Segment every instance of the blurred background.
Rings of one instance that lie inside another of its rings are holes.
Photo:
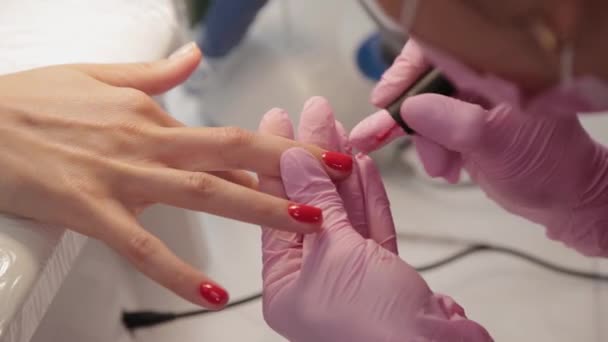
[[[323,95],[332,103],[337,118],[349,129],[375,110],[369,103],[369,94],[375,82],[397,53],[405,38],[392,31],[390,25],[377,26],[393,14],[396,0],[369,5],[370,1],[334,0],[229,0],[199,1],[188,2],[185,39],[197,40],[206,58],[190,80],[167,95],[165,103],[171,113],[184,122],[196,126],[237,126],[255,130],[261,117],[271,107],[284,107],[296,122],[303,103],[312,95]],[[598,281],[583,280],[550,271],[511,256],[487,252],[474,255],[422,275],[434,290],[451,295],[466,309],[469,317],[483,324],[497,341],[608,341],[608,286]],[[130,333],[120,323],[121,310],[184,311],[193,307],[137,274],[98,243],[90,241],[59,293],[33,341],[62,341],[85,339],[91,341],[285,341],[267,327],[262,317],[260,301],[255,301],[220,312],[180,320]],[[608,272],[608,262],[585,258],[545,237],[542,228],[506,213],[491,202],[473,185],[450,186],[424,177],[407,141],[403,140],[376,156],[385,179],[399,233],[401,256],[415,267],[438,260],[475,242],[484,242],[515,249],[581,271]],[[253,226],[203,214],[159,207],[144,214],[142,222],[181,255],[227,287],[235,301],[261,291],[259,230]],[[585,121],[593,134],[605,140],[608,127],[606,119],[595,117]],[[107,271],[108,278],[126,277],[130,280],[119,290],[91,273],[91,269]],[[190,227],[186,242],[167,227]],[[99,313],[102,308],[117,318],[107,323]],[[106,307],[105,293],[113,294],[112,304]],[[373,13],[378,8],[386,10],[383,17]]]
[[[297,114],[305,100],[314,95],[322,95],[328,98],[347,128],[351,128],[355,123],[373,110],[368,100],[373,81],[361,72],[355,60],[357,50],[365,38],[374,31],[374,24],[356,2],[346,6],[344,2],[334,1],[322,4],[313,0],[295,4],[286,1],[243,0],[223,0],[219,1],[192,1],[195,5],[191,6],[202,20],[193,24],[192,35],[204,51],[205,60],[197,72],[187,83],[187,88],[199,101],[196,115],[208,120],[205,124],[236,125],[256,130],[261,114],[273,107],[283,107],[291,113]]]

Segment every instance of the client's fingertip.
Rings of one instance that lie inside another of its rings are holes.
[[[287,209],[290,216],[296,220],[300,222],[312,224],[321,224],[323,219],[323,214],[321,209],[313,206],[295,203],[290,203]]]
[[[394,120],[386,110],[380,110],[365,119],[353,128],[349,137],[351,145],[358,150],[367,153],[380,148],[396,138],[404,135],[404,133],[400,127],[396,124]]]
[[[334,170],[349,174],[352,170],[353,166],[353,160],[352,156],[345,154],[331,151],[327,151],[322,154],[322,159],[326,166]]]
[[[218,285],[212,282],[205,280],[199,284],[199,293],[202,298],[208,305],[204,306],[212,310],[217,310],[221,309],[225,307],[229,300],[229,294],[225,289]]]

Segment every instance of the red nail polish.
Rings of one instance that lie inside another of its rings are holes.
[[[204,282],[200,284],[199,291],[201,296],[205,299],[212,304],[216,305],[221,306],[225,305],[228,301],[229,297],[227,292],[223,289],[213,284]]]
[[[376,135],[376,141],[380,143],[387,139],[393,132],[394,129],[400,127],[396,124],[395,123],[390,129],[385,132]]]
[[[288,213],[295,219],[302,222],[309,223],[317,223],[322,221],[322,210],[319,208],[311,206],[299,204],[290,204],[288,207]]]
[[[327,165],[331,168],[342,171],[346,172],[350,172],[353,166],[353,162],[352,157],[348,155],[335,152],[325,152],[322,157],[326,165]]]

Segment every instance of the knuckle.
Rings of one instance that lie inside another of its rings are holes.
[[[115,129],[124,134],[123,139],[117,139],[116,143],[119,148],[123,148],[130,145],[131,140],[130,139],[134,137],[145,135],[149,133],[140,122],[132,121],[123,122],[118,125]]]
[[[132,88],[122,90],[123,92],[124,100],[128,106],[138,112],[146,112],[150,110],[156,106],[154,102],[145,92]]]
[[[454,142],[461,150],[468,151],[477,148],[482,139],[485,128],[485,119],[483,113],[483,109],[480,107],[476,107],[467,115],[462,116],[463,123],[459,129],[454,130]]]
[[[101,197],[104,191],[102,185],[95,179],[91,176],[86,176],[70,174],[62,175],[62,184],[65,185],[65,189],[71,193],[80,200],[87,197]]]
[[[229,166],[233,169],[242,169],[244,161],[246,158],[245,154],[247,151],[247,147],[253,143],[254,133],[238,127],[223,127],[221,128],[214,129],[214,137],[223,148],[214,151],[215,156],[220,159],[225,166]]]
[[[156,63],[154,62],[140,62],[133,65],[131,66],[134,68],[135,68],[137,72],[144,73],[148,73],[152,71],[158,67]]]
[[[253,138],[253,133],[241,128],[237,127],[226,127],[221,129],[221,134],[224,141],[227,146],[232,147],[240,147],[248,145],[252,142]]]
[[[162,246],[162,242],[155,237],[151,235],[146,232],[137,233],[129,239],[127,244],[126,251],[128,258],[138,265],[146,264],[149,260]]]
[[[199,197],[211,197],[215,190],[216,181],[210,176],[204,173],[193,173],[188,176],[187,182],[187,186],[194,196]]]

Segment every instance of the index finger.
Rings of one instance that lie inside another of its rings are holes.
[[[305,149],[321,162],[325,170],[333,180],[340,180],[348,177],[352,169],[352,158],[347,155],[326,150],[311,144],[300,143],[287,138],[265,133],[256,133],[235,127],[223,127],[217,128],[203,127],[199,128],[179,127],[161,129],[160,143],[156,152],[157,158],[172,167],[185,170],[214,171],[241,169],[251,171],[263,175],[276,177],[280,176],[280,158],[283,153],[293,147],[300,147]]]
[[[410,38],[405,45],[402,51],[393,64],[383,75],[381,79],[372,92],[371,101],[375,106],[382,108],[387,106],[395,99],[427,70],[430,68],[430,64],[424,56],[421,49],[414,39]]]

